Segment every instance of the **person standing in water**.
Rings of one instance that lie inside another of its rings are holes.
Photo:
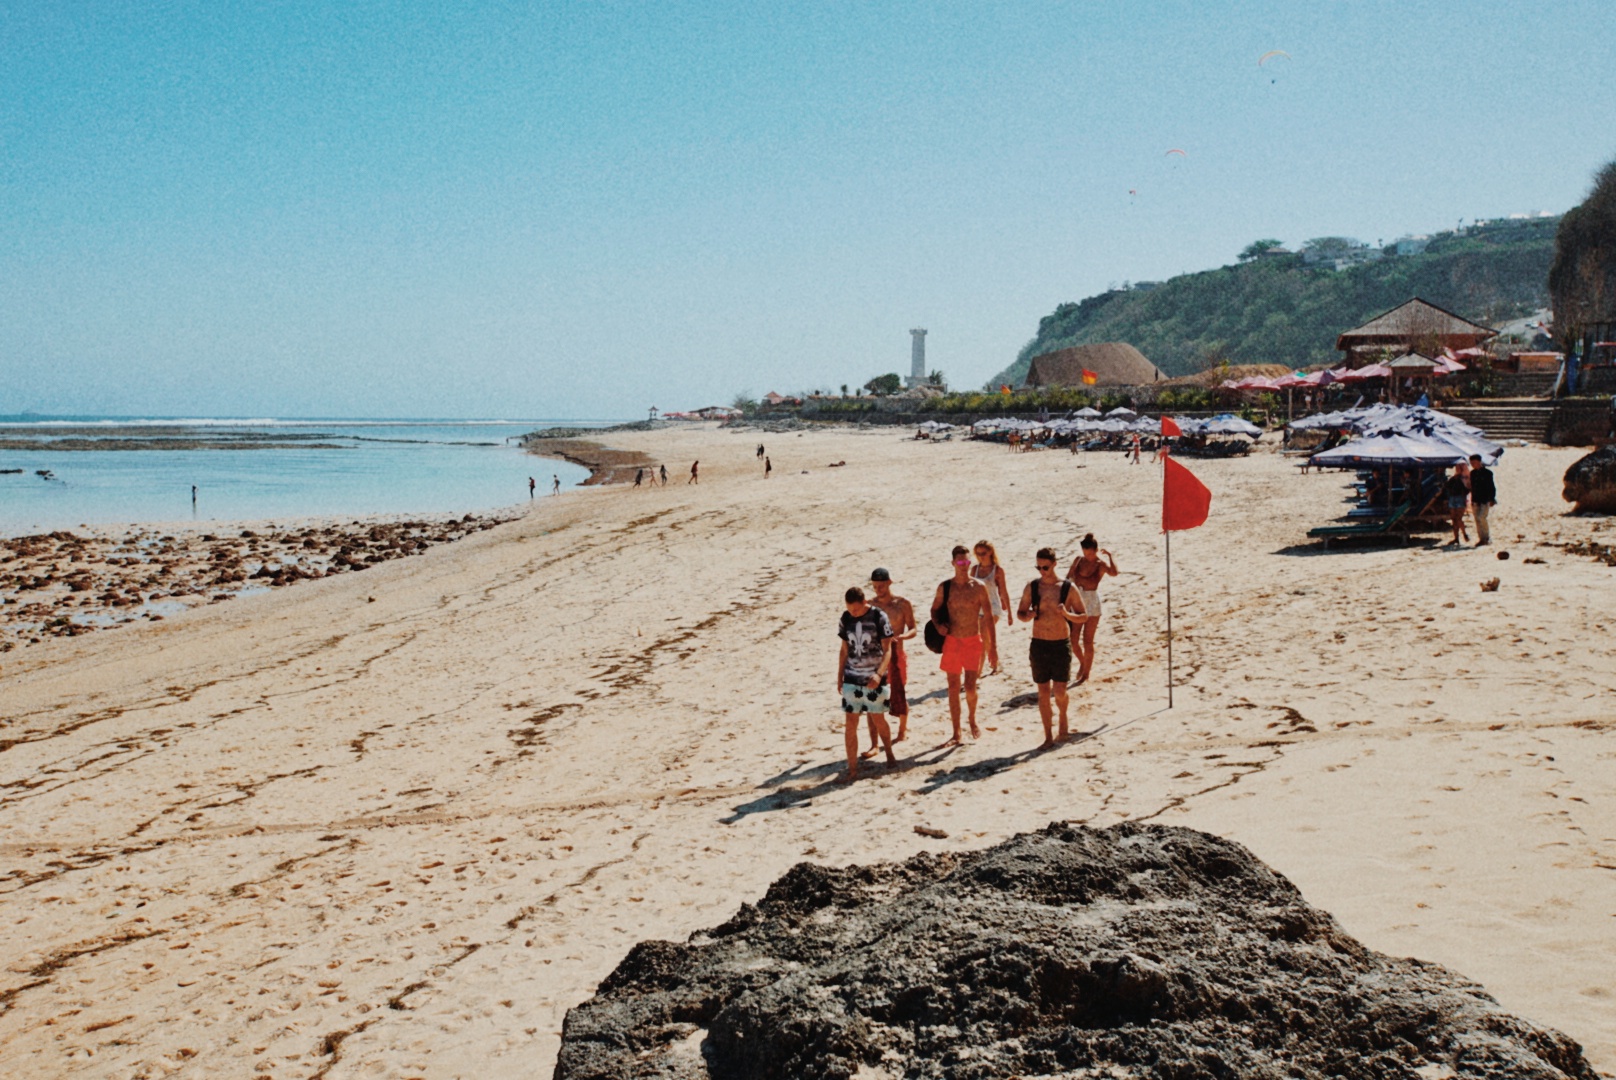
[[[1079,659],[1079,670],[1075,685],[1081,685],[1089,678],[1095,654],[1094,642],[1101,611],[1101,603],[1098,590],[1102,577],[1118,575],[1118,569],[1114,558],[1108,550],[1099,549],[1093,534],[1089,532],[1081,540],[1081,555],[1071,563],[1067,577],[1076,586],[1086,618],[1081,624],[1072,626],[1071,634],[1073,650]]]
[[[530,499],[534,498],[536,494],[536,479],[530,475],[529,480]]]
[[[994,546],[988,540],[981,540],[973,547],[977,563],[971,570],[972,577],[983,585],[987,591],[991,614],[984,631],[985,652],[984,663],[989,669],[988,674],[998,674],[1000,670],[1000,660],[997,648],[997,619],[1002,615],[1006,617],[1008,626],[1014,626],[1014,617],[1010,612],[1010,600],[1007,589],[1005,572],[998,562]]]

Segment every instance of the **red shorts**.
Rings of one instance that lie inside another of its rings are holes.
[[[983,655],[983,641],[980,635],[965,637],[946,635],[939,668],[946,673],[976,672],[980,669]]]

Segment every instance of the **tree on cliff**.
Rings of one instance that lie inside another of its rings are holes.
[[[1556,238],[1555,253],[1548,280],[1554,315],[1554,334],[1563,346],[1572,346],[1587,323],[1616,321],[1616,161],[1609,162],[1597,173],[1593,189],[1583,203],[1563,216]]]
[[[902,381],[899,375],[895,373],[888,373],[875,377],[864,385],[864,389],[878,395],[888,395],[896,393],[902,388]]]

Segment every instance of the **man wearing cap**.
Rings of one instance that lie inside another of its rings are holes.
[[[875,595],[870,602],[887,616],[894,634],[891,667],[889,674],[889,696],[888,715],[897,719],[899,728],[891,741],[900,742],[906,738],[907,730],[908,706],[906,696],[907,660],[903,642],[915,636],[917,627],[911,603],[906,599],[893,593],[890,572],[885,568],[877,568],[871,573],[870,582]],[[871,745],[865,756],[872,756],[878,748],[873,720],[870,726]]]
[[[843,781],[849,782],[857,778],[860,714],[868,715],[872,728],[885,748],[888,766],[896,764],[885,714],[889,705],[887,680],[891,667],[893,632],[888,618],[882,611],[867,604],[863,590],[854,586],[845,593],[846,608],[840,619],[838,635],[841,641],[836,682],[844,714],[844,737],[848,768]]]
[[[986,587],[969,573],[971,562],[969,549],[956,544],[951,555],[955,575],[937,587],[932,606],[932,618],[945,635],[940,667],[948,678],[948,696],[953,735],[947,745],[958,745],[962,742],[961,725],[961,698],[962,683],[969,715],[969,726],[973,739],[981,737],[976,717],[978,700],[977,682],[983,651],[982,627],[992,616]]]

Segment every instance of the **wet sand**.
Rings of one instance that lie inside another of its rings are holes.
[[[1053,820],[1156,820],[1206,829],[1243,842],[1372,948],[1445,964],[1484,983],[1506,1008],[1579,1039],[1600,1069],[1616,1069],[1616,713],[1616,569],[1561,545],[1610,543],[1607,520],[1564,517],[1558,479],[1577,451],[1511,450],[1500,468],[1492,550],[1350,546],[1322,553],[1304,532],[1344,511],[1344,476],[1298,472],[1276,454],[1188,463],[1215,492],[1212,521],[1173,540],[1178,707],[1165,711],[1158,471],[1111,455],[1017,454],[973,442],[912,443],[892,429],[763,436],[776,471],[766,482],[753,456],[758,435],[692,428],[612,436],[614,445],[669,462],[668,488],[598,487],[540,501],[525,519],[407,558],[105,634],[43,642],[0,661],[0,915],[14,944],[0,978],[0,1070],[9,1075],[530,1077],[549,1075],[563,1017],[642,938],[677,938],[725,919],[799,859],[846,863],[987,844]],[[1025,666],[1026,627],[1000,631],[1006,675],[983,681],[981,741],[949,752],[942,679],[928,653],[912,651],[911,739],[899,747],[906,768],[841,787],[841,724],[832,685],[841,592],[881,564],[922,608],[954,544],[993,539],[1019,592],[1043,543],[1069,558],[1089,530],[1115,553],[1093,682],[1074,694],[1079,739],[1045,754]]]

